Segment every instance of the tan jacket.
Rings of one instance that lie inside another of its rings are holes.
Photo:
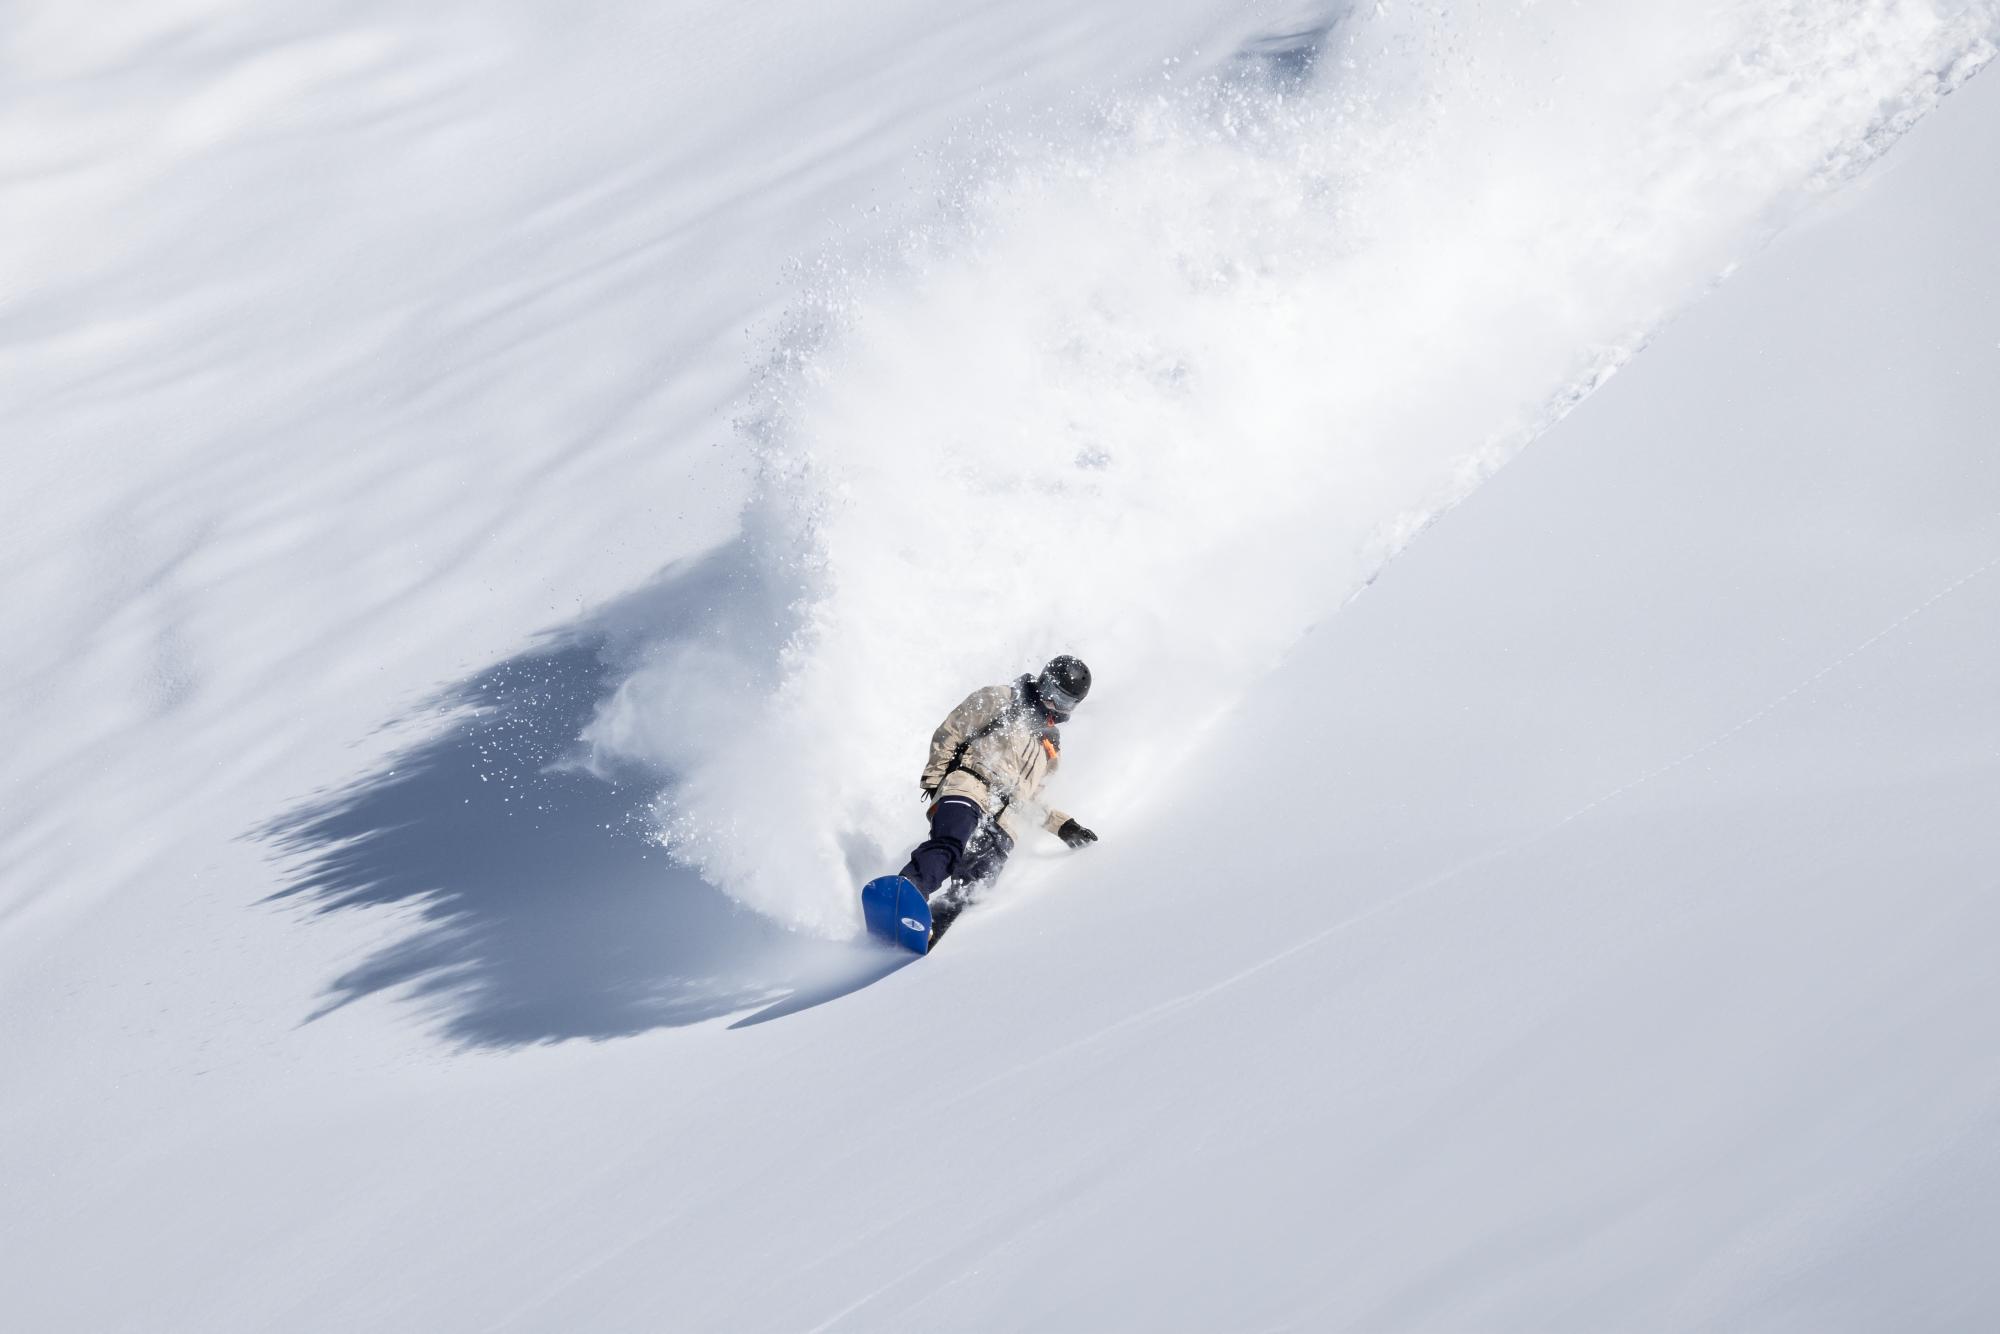
[[[1026,677],[1017,682],[978,689],[950,713],[934,734],[922,782],[924,789],[939,796],[962,796],[975,801],[990,817],[997,813],[1000,828],[1018,842],[1023,829],[1017,809],[1024,806],[1043,813],[1042,826],[1053,834],[1072,817],[1038,801],[1038,793],[1059,764],[1059,734],[1025,698]]]

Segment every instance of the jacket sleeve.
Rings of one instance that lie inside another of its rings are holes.
[[[968,736],[995,717],[1008,701],[1010,693],[1006,687],[986,687],[972,693],[946,717],[933,734],[928,760],[922,778],[922,787],[934,791],[943,780],[960,746]]]

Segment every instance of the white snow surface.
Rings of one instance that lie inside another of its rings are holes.
[[[7,635],[0,676],[0,1326],[10,1330],[1976,1329],[2000,1326],[2000,1076],[1994,811],[2000,795],[2000,454],[2000,84],[1976,74],[2000,38],[2000,7],[1935,0],[1489,6],[1121,3],[506,6],[160,0],[80,10],[42,0],[0,16],[0,428]],[[1098,670],[1051,795],[1105,836],[1082,854],[1036,842],[933,957],[911,966],[854,936],[853,888],[922,835],[913,773],[945,707],[1063,648]]]

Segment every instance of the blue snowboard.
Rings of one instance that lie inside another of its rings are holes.
[[[868,930],[871,935],[901,946],[919,955],[927,953],[930,941],[932,921],[929,905],[915,885],[901,876],[883,876],[870,881],[861,889],[861,899]]]

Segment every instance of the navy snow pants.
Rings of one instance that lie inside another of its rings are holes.
[[[948,879],[972,887],[996,877],[1013,849],[1013,840],[993,821],[987,819],[976,801],[954,795],[941,800],[931,809],[931,837],[916,847],[900,874],[918,887],[928,901]]]

